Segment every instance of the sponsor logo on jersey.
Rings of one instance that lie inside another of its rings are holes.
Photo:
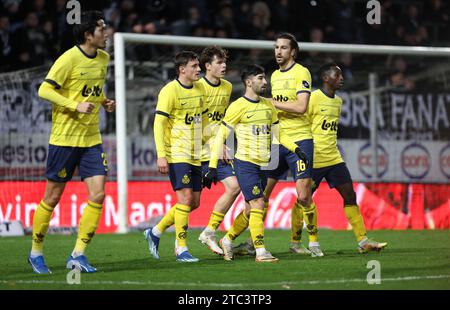
[[[84,97],[93,96],[100,97],[101,93],[102,93],[102,89],[101,87],[96,85],[91,88],[86,85],[85,84],[82,90],[82,96]]]

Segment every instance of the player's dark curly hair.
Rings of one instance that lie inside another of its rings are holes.
[[[251,76],[255,76],[260,74],[264,74],[265,73],[265,69],[258,65],[254,64],[252,65],[248,65],[244,67],[241,71],[241,79],[245,86],[245,81],[251,77]]]
[[[286,32],[282,32],[284,33],[280,33],[276,36],[275,40],[282,39],[286,39],[290,41],[290,46],[292,50],[293,48],[295,52],[294,55],[294,59],[296,58],[299,53],[299,45],[294,35],[290,33]]]
[[[202,70],[206,71],[206,63],[212,63],[215,55],[218,59],[222,59],[226,61],[228,57],[228,54],[226,50],[221,47],[217,46],[211,46],[204,48],[200,55],[199,59]]]
[[[187,65],[189,61],[198,59],[198,55],[194,52],[190,51],[181,51],[175,55],[174,61],[176,73],[178,76],[179,72],[179,68],[182,66],[186,66]]]
[[[330,69],[331,71],[333,68],[338,66],[337,64],[333,62],[329,62],[321,66],[318,71],[318,75],[322,81],[324,77],[324,76],[330,73]]]
[[[74,25],[73,30],[73,34],[77,45],[83,44],[86,42],[86,38],[85,33],[88,33],[94,35],[95,30],[98,25],[99,20],[105,19],[103,13],[99,11],[86,11],[81,14],[80,19],[80,23]]]

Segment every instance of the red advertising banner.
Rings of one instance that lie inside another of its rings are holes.
[[[368,229],[450,229],[450,185],[383,183],[355,183],[354,186],[361,211]],[[133,226],[163,216],[177,200],[169,182],[130,182],[128,196],[128,225]],[[0,222],[19,220],[27,227],[31,226],[34,212],[44,192],[46,182],[0,182]],[[82,182],[69,182],[62,198],[52,217],[51,226],[61,227],[77,225],[87,200],[86,188]],[[319,213],[318,223],[320,228],[335,229],[350,229],[342,209],[344,204],[337,191],[330,189],[324,182],[313,196]],[[296,198],[295,183],[285,182],[277,185],[272,195],[265,224],[267,228],[290,228],[290,209]],[[98,233],[107,233],[116,231],[119,219],[117,200],[117,183],[108,181],[106,188],[107,194]],[[190,227],[206,227],[214,204],[223,192],[223,186],[219,184],[210,190],[205,190],[202,195],[200,208],[194,211],[190,217]],[[227,230],[234,219],[244,206],[244,196],[240,195],[226,216],[220,228]]]

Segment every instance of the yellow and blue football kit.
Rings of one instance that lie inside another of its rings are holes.
[[[106,156],[102,149],[99,127],[99,111],[106,98],[103,89],[106,77],[109,55],[102,50],[97,50],[96,55],[88,55],[78,46],[74,46],[59,57],[51,68],[39,90],[39,96],[52,103],[52,127],[49,144],[50,144],[47,162],[46,177],[51,180],[58,182],[66,182],[71,179],[75,168],[79,166],[79,173],[82,179],[97,175],[106,175],[107,171]],[[91,114],[79,113],[76,109],[80,102],[89,102],[95,105]]]
[[[100,175],[107,175],[107,164],[106,155],[103,151],[101,137],[99,129],[99,111],[106,98],[103,90],[107,73],[109,55],[99,48],[94,55],[87,55],[80,46],[74,46],[56,60],[39,89],[39,96],[52,103],[52,128],[50,137],[46,171],[47,179],[57,182],[66,182],[70,180],[77,166],[82,179]],[[94,235],[99,222],[103,204],[88,200],[79,224],[77,239],[73,254],[70,259],[81,257]],[[29,261],[36,273],[41,271],[35,269],[35,257],[42,257],[43,247],[43,241],[48,229],[50,220],[55,206],[49,204],[42,200],[33,217],[33,235],[32,248]],[[94,105],[92,112],[88,114],[78,112],[77,108],[80,102],[89,102]],[[94,272],[97,270],[88,264],[84,256],[85,263],[91,268],[86,272]]]
[[[311,77],[309,70],[298,63],[294,63],[291,67],[283,70],[279,69],[274,72],[271,77],[271,88],[272,98],[280,103],[297,100],[297,95],[304,92],[310,93],[312,84]],[[307,156],[309,162],[313,163],[313,145],[310,119],[307,113],[302,114],[289,112],[278,110],[278,115],[280,122],[280,128],[291,140],[295,141]],[[279,156],[279,160],[278,167],[268,172],[269,177],[277,180],[286,178],[286,172],[290,169],[294,179],[310,178],[312,173],[312,165],[306,166],[301,170],[297,165],[297,156],[281,145],[275,149]]]
[[[210,141],[213,141],[215,136],[216,135],[228,107],[232,91],[232,84],[224,79],[220,79],[218,84],[213,84],[204,76],[200,81],[204,86],[206,93],[206,102],[203,113],[208,117],[208,126],[204,128],[203,132],[205,144],[204,144],[202,152],[202,173],[206,172],[209,164],[210,154]],[[219,182],[227,178],[235,175],[234,169],[230,163],[226,163],[222,161],[219,161],[217,169],[217,178]]]
[[[353,182],[349,171],[345,163],[342,158],[337,145],[337,133],[342,104],[342,99],[336,95],[332,97],[323,90],[319,89],[312,93],[308,109],[308,113],[311,119],[314,144],[315,159],[312,177],[313,181],[313,192],[320,186],[320,182],[325,178],[330,188],[345,184],[350,184]],[[360,242],[367,239],[365,225],[358,206],[351,204],[345,204],[344,211],[346,216],[353,229],[356,240]]]

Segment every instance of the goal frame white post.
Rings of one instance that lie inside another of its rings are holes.
[[[127,217],[127,197],[128,171],[126,118],[126,88],[125,43],[140,43],[164,45],[201,46],[218,45],[226,48],[257,49],[272,50],[275,42],[264,40],[229,39],[216,38],[196,37],[161,35],[122,33],[114,33],[115,94],[116,98],[116,129],[117,179],[118,211],[119,221],[116,233],[124,233],[128,232]],[[450,48],[446,47],[399,46],[377,45],[344,44],[299,42],[300,50],[304,52],[324,52],[370,54],[375,54],[415,56],[450,57]],[[375,115],[378,89],[376,85],[377,73],[369,73],[369,80],[370,128],[370,139],[372,147],[372,156],[376,159],[377,132],[376,119]],[[377,176],[377,165],[373,165],[374,169],[374,176]]]

